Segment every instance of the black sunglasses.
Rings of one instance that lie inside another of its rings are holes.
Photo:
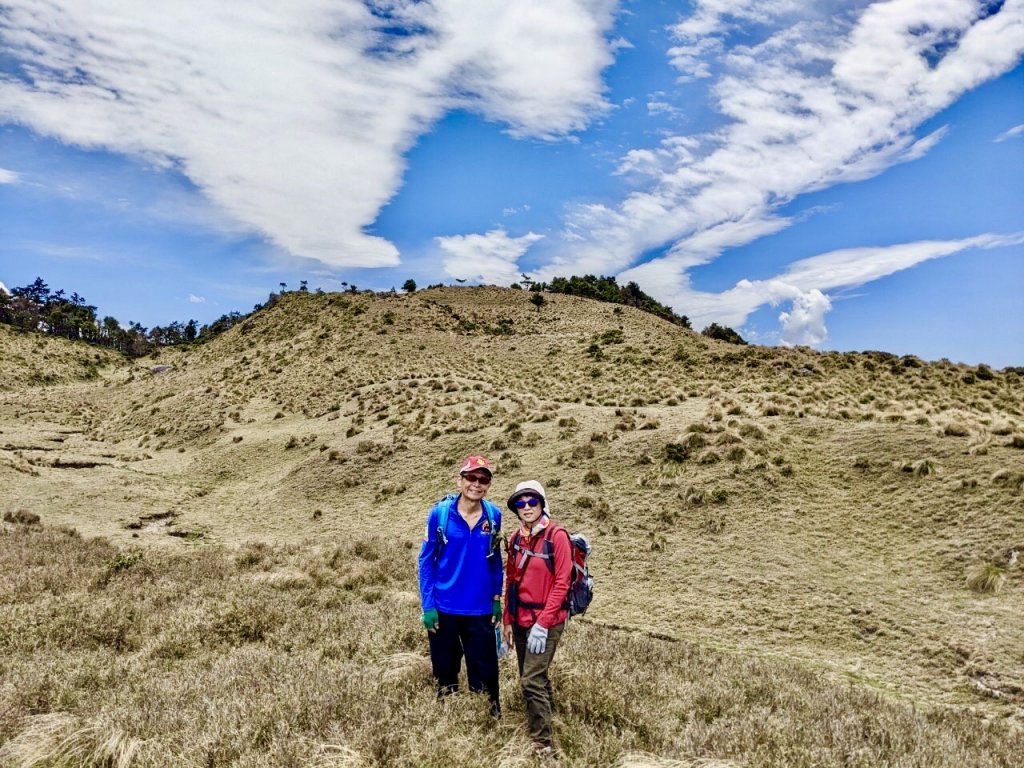
[[[513,503],[517,509],[522,509],[526,507],[536,507],[541,501],[535,497],[525,497],[527,498],[519,497]]]
[[[470,483],[476,483],[482,485],[489,485],[493,479],[488,475],[474,474],[476,475],[463,474],[462,478]]]

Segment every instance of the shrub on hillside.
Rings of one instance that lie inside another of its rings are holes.
[[[727,326],[722,326],[716,323],[712,323],[701,331],[702,336],[740,345],[746,345],[747,343],[736,331]]]
[[[681,463],[687,460],[690,452],[688,446],[682,443],[667,443],[664,450],[666,461]]]

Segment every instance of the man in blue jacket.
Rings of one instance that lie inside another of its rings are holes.
[[[488,693],[493,717],[500,717],[499,682],[495,628],[500,622],[502,613],[503,563],[500,551],[501,512],[497,506],[484,499],[492,480],[492,463],[483,456],[471,455],[462,462],[457,480],[458,494],[445,497],[432,508],[427,519],[426,534],[419,557],[418,571],[423,623],[427,630],[433,674],[437,682],[439,696],[458,690],[458,675],[465,655],[469,690]]]

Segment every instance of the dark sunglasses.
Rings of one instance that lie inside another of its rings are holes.
[[[480,485],[488,485],[492,482],[492,478],[490,476],[478,475],[480,474],[474,475],[464,474],[461,478],[470,483],[476,483]]]
[[[522,509],[526,507],[536,507],[540,502],[539,498],[533,497],[521,498],[523,497],[515,499],[513,503],[517,509]]]

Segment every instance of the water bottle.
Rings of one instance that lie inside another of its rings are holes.
[[[502,628],[500,624],[495,627],[495,633],[497,656],[500,660],[504,658],[509,654],[509,646],[505,641],[502,632]]]

